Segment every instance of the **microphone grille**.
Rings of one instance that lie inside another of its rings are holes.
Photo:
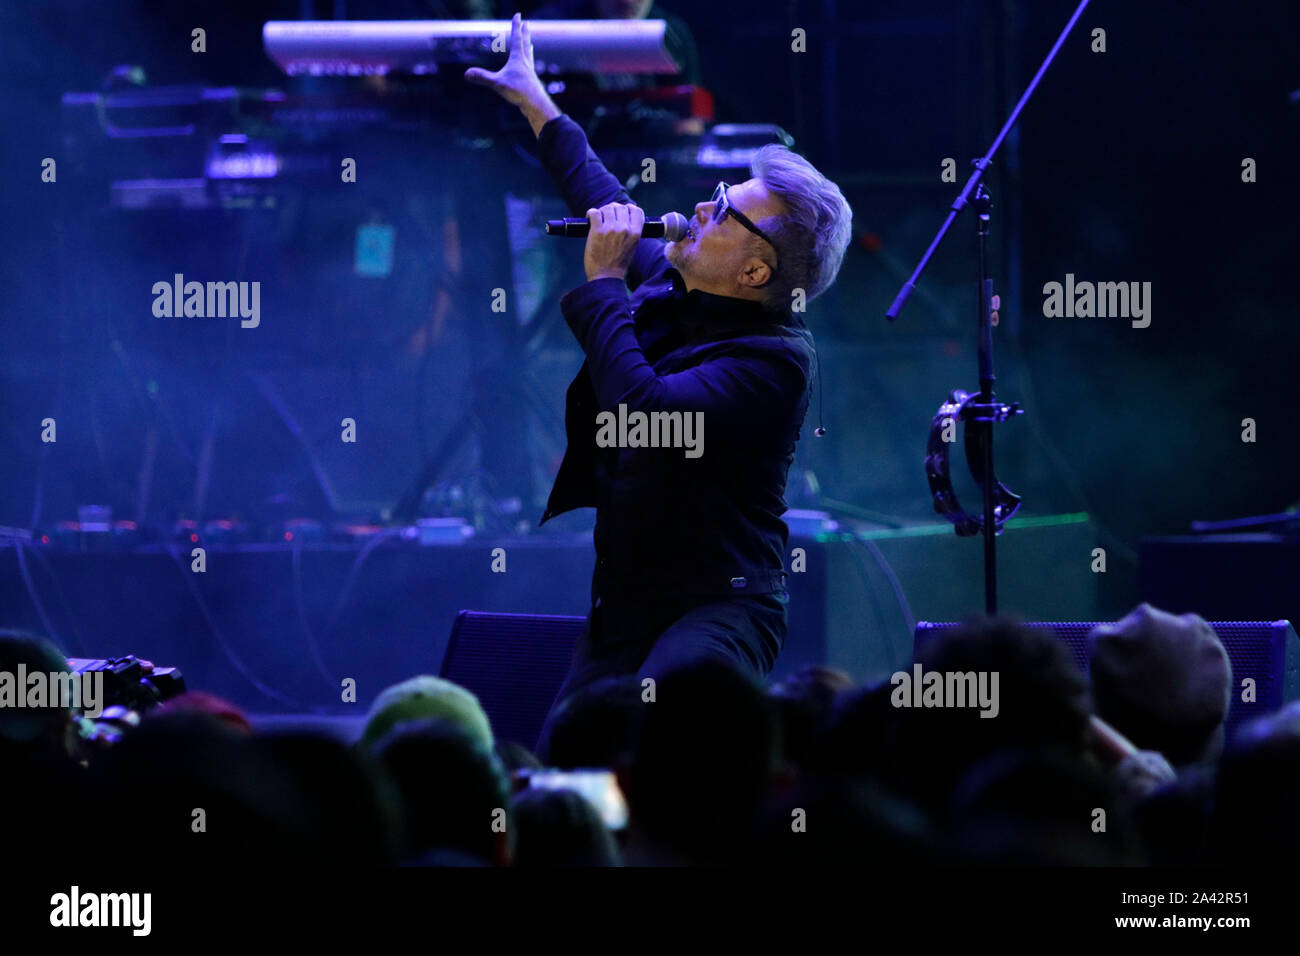
[[[664,225],[664,238],[669,241],[677,241],[685,237],[689,225],[684,215],[678,212],[672,211],[664,214],[661,218]]]

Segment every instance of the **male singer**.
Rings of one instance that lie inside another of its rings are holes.
[[[840,190],[797,154],[776,145],[761,148],[752,164],[753,178],[733,186],[721,182],[709,200],[696,205],[684,239],[641,239],[644,213],[589,149],[583,130],[556,108],[536,75],[528,26],[514,15],[508,62],[497,72],[469,69],[466,80],[488,86],[520,109],[538,137],[541,161],[559,186],[570,209],[591,222],[584,255],[587,281],[560,301],[564,317],[587,357],[566,395],[567,450],[541,521],[578,507],[596,507],[594,540],[597,558],[587,627],[537,747],[545,761],[550,723],[563,700],[599,678],[628,673],[652,678],[699,656],[720,659],[762,681],[782,649],[787,627],[785,484],[808,405],[814,353],[811,335],[792,305],[814,298],[834,281],[850,237],[851,211]],[[625,421],[638,411],[658,422],[671,440],[673,413],[703,425],[699,455],[627,428],[608,428],[609,413]]]

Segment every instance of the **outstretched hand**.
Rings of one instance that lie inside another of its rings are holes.
[[[546,97],[545,90],[536,73],[533,54],[533,47],[528,25],[523,22],[520,14],[516,13],[512,19],[508,61],[502,68],[494,72],[475,67],[469,68],[464,75],[469,82],[491,88],[508,102],[522,108]]]

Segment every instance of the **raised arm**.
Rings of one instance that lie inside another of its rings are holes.
[[[465,78],[470,82],[491,88],[507,101],[521,110],[536,135],[540,137],[542,128],[549,120],[562,115],[546,91],[536,73],[531,39],[527,25],[523,22],[520,14],[516,13],[512,19],[508,61],[501,69],[493,72],[474,67],[466,71]]]
[[[585,216],[588,210],[614,203],[631,203],[630,195],[616,177],[608,171],[592,151],[580,126],[564,115],[553,102],[536,73],[528,26],[517,12],[512,19],[508,61],[499,71],[491,72],[478,68],[467,69],[465,76],[468,81],[491,88],[507,101],[520,109],[539,141],[542,163],[555,181],[572,215]],[[664,245],[663,240],[643,240],[638,247],[628,270],[626,282],[633,289],[660,264]]]

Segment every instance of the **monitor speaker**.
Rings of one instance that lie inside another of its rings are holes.
[[[474,693],[490,719],[496,740],[513,741],[532,749],[548,711],[566,675],[574,648],[586,624],[585,617],[534,614],[490,613],[462,609],[454,622],[440,675]]]

